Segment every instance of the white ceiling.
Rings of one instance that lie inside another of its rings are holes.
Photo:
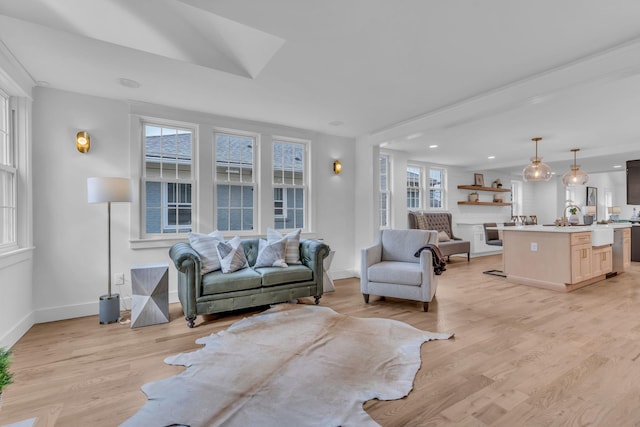
[[[581,148],[577,161],[590,173],[612,170],[612,166],[640,156],[640,2],[629,0],[543,0],[532,2],[505,0],[474,1],[302,0],[0,0],[0,39],[37,83],[65,90],[118,99],[133,99],[204,112],[282,124],[346,136],[368,136],[389,148],[409,151],[413,159],[480,170],[521,171],[535,151],[531,137],[540,136],[539,155],[559,173],[564,173],[572,159],[571,148]],[[119,84],[120,77],[141,83],[136,90]]]

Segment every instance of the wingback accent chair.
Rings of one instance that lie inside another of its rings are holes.
[[[452,214],[449,212],[430,212],[410,211],[408,214],[408,228],[412,229],[435,230],[439,232],[443,232],[438,239],[438,245],[443,255],[449,260],[450,255],[465,253],[467,254],[467,261],[470,261],[470,242],[457,237],[453,234],[452,223]]]
[[[428,244],[436,245],[438,240],[437,231],[409,229],[405,230],[385,229],[379,231],[374,245],[361,249],[361,290],[364,300],[368,305],[370,294],[413,300],[423,302],[423,311],[427,312],[429,303],[434,298],[437,287],[438,277],[434,272],[432,253],[426,249],[420,252],[419,257],[414,256],[421,248]]]

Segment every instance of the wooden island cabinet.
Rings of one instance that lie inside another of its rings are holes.
[[[583,227],[551,227],[536,225],[535,226],[501,227],[503,235],[503,270],[509,282],[567,292],[601,281],[613,272],[614,261],[612,247],[614,240],[614,227],[603,226]],[[627,255],[629,249],[620,252]],[[628,239],[625,244],[630,245]],[[619,264],[624,265],[622,260]]]

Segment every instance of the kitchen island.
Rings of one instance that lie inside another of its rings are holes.
[[[622,272],[630,263],[630,223],[613,223],[604,225],[578,226],[567,226],[563,227],[538,225],[524,226],[497,227],[502,232],[503,248],[503,271],[508,281],[520,284],[567,292],[604,280],[607,276]]]

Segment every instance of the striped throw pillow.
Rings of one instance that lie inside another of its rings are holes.
[[[224,241],[224,237],[220,231],[217,230],[209,234],[190,232],[188,236],[191,246],[199,254],[201,261],[201,274],[205,274],[212,271],[220,270],[221,267],[219,258],[216,247],[218,242]]]
[[[272,243],[278,241],[286,237],[285,262],[288,264],[301,264],[300,255],[300,248],[299,250],[301,230],[300,228],[283,236],[280,232],[274,229],[268,228],[267,231],[267,242]]]

